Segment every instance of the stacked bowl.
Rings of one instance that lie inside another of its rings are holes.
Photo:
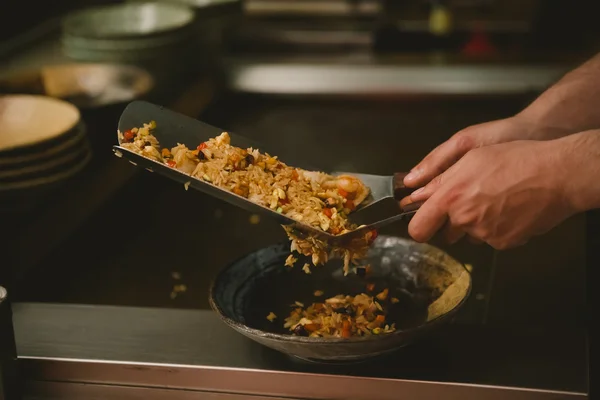
[[[0,195],[27,189],[36,188],[59,182],[74,175],[83,169],[91,159],[92,153],[79,110],[71,103],[47,96],[35,95],[0,95]]]
[[[188,48],[195,16],[192,9],[184,5],[155,2],[139,2],[87,8],[70,14],[62,21],[62,41],[63,52],[70,58],[85,61],[97,61],[140,64],[153,63],[157,60],[175,60]]]
[[[164,4],[173,4],[187,6],[194,10],[195,14],[195,24],[194,33],[203,51],[207,51],[212,56],[218,56],[221,52],[225,43],[225,39],[229,31],[236,28],[240,23],[243,16],[243,0],[155,0]],[[127,0],[131,3],[144,2],[148,0]]]

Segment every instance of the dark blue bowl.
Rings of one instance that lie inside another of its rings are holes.
[[[301,257],[294,268],[285,267],[284,263],[290,252],[288,243],[276,245],[253,252],[236,261],[221,271],[211,286],[209,301],[212,307],[226,324],[242,334],[268,347],[305,360],[324,362],[356,361],[378,356],[391,352],[414,341],[450,319],[464,303],[471,291],[471,277],[465,266],[438,248],[399,237],[380,236],[373,245],[366,261],[373,269],[367,280],[356,275],[343,276],[341,261],[332,261],[321,267],[313,267],[309,276],[300,269],[305,261]],[[341,294],[353,295],[364,292],[367,282],[375,283],[377,291],[389,287],[390,295],[401,300],[389,310],[388,321],[395,322],[397,331],[383,335],[347,338],[318,338],[293,336],[283,326],[284,320],[290,312],[292,303],[299,301],[307,305],[318,300],[313,295],[317,289],[325,292],[323,298]],[[273,322],[268,321],[266,316],[272,311],[279,317]]]

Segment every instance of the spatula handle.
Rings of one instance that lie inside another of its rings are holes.
[[[409,188],[405,186],[403,181],[405,177],[408,173],[404,172],[398,172],[393,175],[394,191],[394,195],[395,199],[399,201],[408,196],[416,189]],[[418,202],[414,203],[410,203],[401,208],[403,212],[408,212],[415,211],[421,206],[423,202]]]
[[[398,201],[405,197],[410,195],[414,190],[414,189],[406,187],[404,183],[404,178],[409,174],[405,172],[398,172],[393,175],[394,191],[394,196]]]

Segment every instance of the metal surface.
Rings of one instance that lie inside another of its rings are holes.
[[[5,288],[0,285],[0,400],[16,400],[20,398],[17,371],[17,355],[12,320],[12,314],[7,292]]]
[[[73,399],[74,393],[106,393],[114,398],[119,386],[129,386],[123,393],[127,399],[146,388],[152,388],[181,399],[190,398],[192,391],[314,399],[381,399],[397,399],[400,392],[406,400],[433,398],[462,399],[587,399],[587,358],[585,333],[581,331],[547,330],[513,326],[450,325],[431,339],[404,349],[394,355],[370,364],[350,366],[322,366],[294,361],[255,343],[227,328],[213,312],[163,309],[22,303],[14,305],[15,327],[20,358],[31,392],[34,385],[49,385],[53,382],[62,382],[54,387],[55,399],[62,391]]]
[[[316,362],[341,363],[362,361],[388,354],[425,336],[449,322],[465,303],[471,293],[472,281],[469,273],[462,264],[441,250],[427,244],[420,244],[408,239],[381,235],[372,245],[363,262],[371,266],[371,271],[368,276],[362,277],[352,274],[344,277],[341,262],[331,262],[312,269],[310,276],[298,267],[289,270],[282,267],[290,253],[288,242],[265,248],[249,254],[221,270],[210,289],[210,304],[228,326],[255,341],[285,354]],[[370,292],[365,287],[373,283],[372,296],[384,289],[389,290],[388,301],[381,301],[386,315],[385,324],[394,324],[397,330],[389,334],[358,336],[349,338],[329,337],[306,337],[294,335],[284,327],[284,320],[290,313],[290,305],[298,301],[308,306],[312,303],[322,301],[314,297],[315,290],[322,290],[324,298],[340,295],[356,295]],[[265,318],[270,313],[275,313],[277,319],[271,323]],[[309,259],[300,257],[296,264],[301,265]],[[397,305],[388,302],[393,296],[398,299]]]
[[[382,201],[383,207],[377,207],[376,212],[367,212],[361,213],[361,221],[364,226],[344,234],[334,235],[299,221],[293,219],[281,213],[251,201],[230,191],[189,175],[165,164],[142,156],[122,147],[120,143],[114,147],[115,156],[127,158],[132,164],[141,166],[152,172],[156,172],[161,175],[240,207],[252,212],[268,215],[280,223],[296,230],[296,235],[309,234],[314,237],[326,240],[331,244],[343,243],[368,231],[380,228],[411,217],[417,211],[413,210],[403,212],[393,200],[391,208],[394,212],[390,212],[389,202]],[[133,128],[142,126],[151,121],[155,121],[157,126],[153,133],[163,147],[171,148],[181,143],[193,148],[202,142],[221,134],[223,130],[189,117],[174,112],[157,105],[142,101],[136,101],[129,104],[123,112],[119,121],[119,129],[121,133]],[[290,165],[311,170],[319,170],[308,166],[297,158],[292,163],[289,156],[283,156],[281,152],[270,151],[261,144],[252,141],[247,138],[230,132],[233,145],[244,148],[255,148],[271,154],[277,154]],[[367,222],[366,217],[377,217]],[[390,200],[388,196],[380,200]],[[378,190],[377,194],[386,195]],[[375,209],[375,205],[368,208]],[[389,179],[390,186],[393,181]]]
[[[381,62],[369,58],[356,60],[351,57],[344,57],[337,60],[328,61],[293,59],[273,61],[257,59],[253,60],[233,59],[228,62],[229,86],[234,91],[253,93],[294,95],[306,94],[319,95],[497,95],[520,94],[544,90],[567,70],[563,66],[511,65],[438,65],[434,62],[420,65]]]
[[[347,175],[354,176],[364,183],[370,190],[369,196],[347,217],[351,222],[359,226],[365,225],[364,229],[372,229],[385,226],[401,220],[407,220],[415,214],[422,204],[422,202],[408,204],[401,208],[398,202],[411,193],[413,189],[408,188],[404,185],[403,181],[407,173],[396,173],[390,176],[386,176],[346,172],[332,172],[332,176]]]
[[[189,400],[295,400],[294,398],[286,397],[261,396],[227,393],[222,393],[161,388],[136,387],[108,385],[74,384],[55,382],[32,382],[25,387],[24,400],[74,400],[91,399],[114,400],[162,400],[166,399]]]

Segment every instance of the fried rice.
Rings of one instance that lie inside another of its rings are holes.
[[[355,296],[343,295],[341,294],[327,299],[322,302],[317,302],[305,307],[300,301],[292,305],[293,309],[284,322],[284,326],[295,336],[322,337],[336,337],[347,338],[357,336],[377,335],[390,333],[396,331],[395,324],[387,321],[387,298],[389,293],[387,288],[375,296],[362,293]],[[396,302],[392,298],[391,303]]]
[[[344,234],[359,227],[348,221],[347,215],[367,198],[370,189],[357,178],[347,175],[335,177],[321,172],[308,171],[286,165],[276,157],[252,148],[244,149],[231,145],[229,133],[225,132],[191,149],[181,143],[170,149],[162,147],[151,131],[156,128],[156,122],[151,122],[119,134],[120,141],[123,148],[167,165],[193,177],[230,191],[249,200],[283,214],[295,220],[335,235]],[[369,231],[346,244],[333,246],[323,240],[298,234],[292,227],[283,226],[291,242],[291,250],[311,258],[313,266],[321,265],[333,258],[344,259],[344,273],[348,274],[353,265],[358,265],[377,236],[376,231]],[[308,273],[310,269],[305,265],[303,269]]]

